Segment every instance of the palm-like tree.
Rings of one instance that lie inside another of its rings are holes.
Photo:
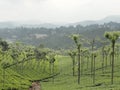
[[[93,74],[93,64],[94,54],[93,56],[94,46],[95,40],[94,38],[91,42],[92,48],[91,47],[92,52],[91,59],[91,77]]]
[[[116,31],[111,31],[113,32],[105,32],[105,37],[111,41],[112,45],[112,65],[111,78],[111,84],[113,84],[114,70],[114,60],[115,46],[116,40],[119,38],[120,32]]]
[[[79,35],[78,34],[74,34],[73,36],[72,34],[72,39],[73,39],[77,47],[78,53],[78,84],[80,84],[80,57],[81,49],[80,51],[81,47],[81,43],[79,43]]]

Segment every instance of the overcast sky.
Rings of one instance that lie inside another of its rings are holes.
[[[85,20],[95,20],[103,18],[110,15],[120,15],[120,0],[0,0],[0,21],[27,21],[29,20],[34,21],[49,22],[47,23],[54,22],[77,22]]]

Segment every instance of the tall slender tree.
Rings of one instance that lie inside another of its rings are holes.
[[[95,40],[94,38],[91,42],[91,47],[92,45],[91,52],[92,50],[91,59],[91,78],[93,74],[93,64],[94,54],[93,56],[94,46]]]
[[[81,42],[80,44],[79,39],[80,35],[76,34],[74,34],[73,36],[72,34],[72,39],[73,39],[77,47],[78,53],[78,84],[80,84],[80,66],[81,66],[80,62],[81,58],[80,59],[81,47]]]
[[[113,79],[114,81],[114,60],[115,46],[116,40],[119,38],[120,34],[120,32],[116,31],[111,31],[113,32],[105,32],[105,37],[111,41],[112,45],[112,64],[111,77],[111,83],[112,85],[114,83]]]

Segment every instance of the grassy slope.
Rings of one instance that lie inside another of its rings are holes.
[[[108,66],[105,70],[105,73],[103,74],[102,75],[101,60],[98,56],[96,59],[96,67],[100,69],[97,69],[96,72],[96,83],[94,84],[92,82],[92,78],[90,74],[90,61],[89,64],[89,68],[87,71],[85,63],[84,68],[83,74],[81,79],[81,83],[79,86],[77,83],[77,62],[75,67],[76,71],[76,74],[73,78],[72,73],[72,61],[70,57],[64,56],[58,56],[55,64],[57,64],[57,66],[56,71],[57,69],[59,73],[60,71],[60,75],[56,76],[53,84],[52,79],[48,79],[50,80],[47,82],[41,82],[43,90],[119,90],[120,86],[120,71],[119,73],[120,65],[119,60],[115,60],[115,72],[114,81],[114,85],[110,85],[111,79],[111,68],[108,64]],[[23,74],[16,73],[14,70],[10,69],[6,70],[6,75],[9,75],[7,76],[6,77],[5,86],[8,86],[5,88],[12,87],[19,88],[19,90],[21,90],[21,87],[27,88],[25,89],[22,88],[22,90],[27,90],[28,86],[32,83],[28,82],[28,80],[34,80],[43,78],[48,76],[50,75],[42,72],[38,72],[44,70],[41,68],[39,68],[35,70],[35,69],[36,68],[32,69],[29,64],[25,64],[26,68],[24,68]],[[2,76],[0,76],[1,83],[0,84],[0,90],[2,86]],[[0,70],[0,74],[3,75],[2,72],[1,68]],[[99,85],[97,84],[102,84],[99,86],[95,86],[95,85]],[[84,64],[86,61],[86,59],[84,59]],[[37,64],[38,63],[34,63],[36,67]],[[47,73],[48,72],[48,68],[46,68]],[[32,64],[35,61],[31,61]],[[26,85],[21,85],[21,83],[24,84]],[[41,61],[41,65],[44,65],[42,63]],[[15,68],[17,67],[12,67]],[[43,67],[45,66],[41,66]]]
[[[77,74],[76,72],[76,76],[73,77],[72,74],[72,69],[71,65],[72,63],[70,58],[68,57],[58,57],[59,65],[61,74],[55,78],[55,82],[53,84],[52,80],[49,82],[42,82],[42,89],[45,90],[119,90],[120,88],[120,74],[119,70],[120,68],[119,63],[116,59],[115,64],[115,71],[114,84],[112,85],[110,84],[111,80],[111,68],[109,65],[107,69],[105,69],[105,73],[103,74],[102,75],[102,70],[100,67],[101,65],[101,63],[99,57],[96,59],[97,68],[99,68],[101,69],[96,70],[96,83],[94,84],[93,85],[91,75],[85,75],[87,74],[91,71],[89,70],[88,71],[84,71],[81,79],[81,83],[79,86],[77,83]],[[99,85],[97,84],[101,84],[100,86],[96,86],[94,85]],[[89,64],[89,69],[90,69],[90,65]]]

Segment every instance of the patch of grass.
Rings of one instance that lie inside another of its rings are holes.
[[[93,80],[90,73],[90,68],[89,66],[89,70],[85,71],[83,71],[83,75],[82,75],[80,84],[78,86],[77,81],[77,68],[76,71],[76,76],[72,76],[72,62],[70,58],[68,57],[58,57],[60,68],[61,72],[60,70],[61,75],[57,76],[55,79],[54,83],[53,84],[52,80],[48,82],[42,82],[42,86],[43,90],[120,90],[120,74],[119,70],[120,66],[116,63],[115,68],[114,79],[114,83],[115,84],[111,85],[111,66],[110,68],[109,64],[107,68],[105,68],[105,72],[103,74],[102,72],[101,63],[97,62],[96,67],[101,69],[96,70],[96,77],[95,84],[93,84]]]

